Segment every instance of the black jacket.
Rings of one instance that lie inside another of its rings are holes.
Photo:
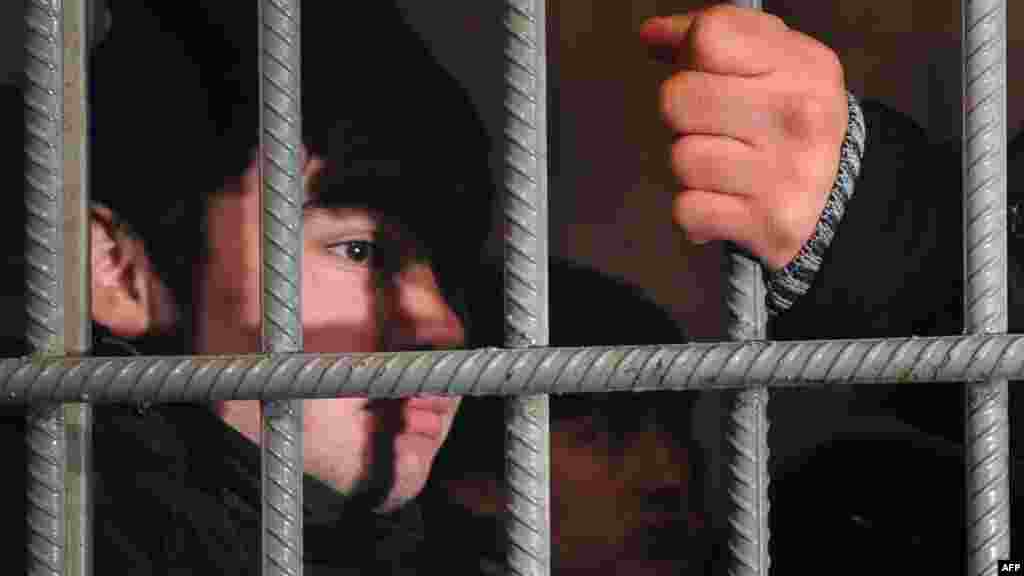
[[[94,564],[98,573],[152,575],[258,575],[260,566],[260,520],[259,449],[203,407],[193,405],[164,405],[145,408],[107,405],[95,407],[94,450]],[[495,530],[493,523],[475,518],[458,508],[433,501],[426,505],[412,504],[388,517],[350,506],[343,497],[308,475],[304,478],[304,573],[313,576],[346,575],[484,574],[487,566],[496,562],[493,555],[446,536],[453,531],[463,534]],[[12,566],[25,562],[24,447],[20,418],[8,411],[2,443],[12,456],[4,484],[4,548]]]
[[[965,426],[964,391],[960,384],[904,384],[815,391],[776,391],[768,413],[786,413],[788,419],[772,423],[775,436],[801,435],[801,414],[809,421],[832,421],[827,441],[775,466],[772,489],[774,567],[784,573],[806,567],[832,565],[842,573],[962,573],[965,555],[963,442]],[[913,121],[876,103],[863,103],[868,127],[867,157],[853,197],[810,293],[774,322],[771,335],[777,339],[819,339],[957,335],[963,333],[963,239],[960,143],[929,145],[925,134]],[[1017,138],[1008,147],[1010,333],[1024,329],[1024,296],[1018,289],[1021,279],[1019,207],[1024,195],[1013,177],[1024,172],[1024,140]],[[1010,414],[1020,414],[1020,394],[1010,394]],[[844,407],[828,413],[823,407],[839,398]],[[1020,518],[1021,497],[1012,502],[1012,517]],[[1011,426],[1011,444],[1021,437],[1022,426]],[[1021,548],[1016,528],[1011,540],[1015,552]]]

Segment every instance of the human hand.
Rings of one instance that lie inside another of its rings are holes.
[[[678,135],[671,147],[671,166],[682,187],[674,199],[673,218],[692,242],[701,243],[728,239],[747,250],[773,271],[790,263],[813,233],[837,175],[841,149],[848,123],[847,97],[842,67],[835,52],[812,38],[787,27],[781,19],[768,13],[726,5],[715,5],[681,15],[648,19],[639,34],[655,57],[680,68],[661,85],[660,105],[664,121]]]

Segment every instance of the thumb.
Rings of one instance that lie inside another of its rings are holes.
[[[693,14],[683,14],[650,18],[643,23],[639,32],[641,39],[646,45],[652,58],[661,62],[669,64],[676,63],[677,57],[686,39],[693,22]]]

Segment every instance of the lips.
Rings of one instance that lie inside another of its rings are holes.
[[[455,401],[449,398],[441,397],[416,397],[404,401],[402,409],[404,424],[403,432],[434,438],[439,438],[444,432],[445,417],[452,411]]]
[[[451,398],[438,396],[422,396],[420,397],[413,397],[406,400],[406,406],[411,409],[428,411],[443,415],[450,412],[455,401]]]

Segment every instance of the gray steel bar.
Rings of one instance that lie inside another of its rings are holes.
[[[1007,242],[1006,229],[1006,6],[1004,0],[964,0],[962,5],[964,120],[963,128],[965,264],[965,328],[968,333],[1006,333],[1008,326]],[[1008,387],[1005,378],[965,387],[966,399],[967,572],[972,575],[997,574],[997,561],[1010,556],[1010,527]]]
[[[729,574],[767,576],[769,569],[769,502],[767,492],[769,481],[767,465],[769,455],[767,437],[769,426],[767,415],[768,391],[766,387],[738,392],[734,398],[727,435],[727,452],[729,456],[731,477],[729,522],[731,527]],[[767,315],[764,284],[760,266],[755,260],[736,250],[729,250],[727,255],[730,270],[726,296],[726,307],[729,315],[728,330],[729,337],[734,340],[764,340],[767,336]],[[740,7],[758,10],[762,8],[760,0],[732,0],[732,4]]]
[[[37,355],[62,355],[64,346],[63,190],[63,131],[63,18],[58,5],[42,0],[26,1],[25,69],[26,173],[26,274],[27,340]],[[62,408],[57,404],[41,404],[30,408],[27,417],[28,476],[27,481],[27,571],[33,575],[64,575],[65,514],[64,487],[66,456]]]
[[[263,354],[211,357],[55,358],[20,358],[0,360],[0,403],[75,401],[87,395],[90,402],[208,402],[232,399],[260,399],[358,397],[389,398],[423,394],[497,396],[618,391],[751,389],[758,388],[821,388],[859,384],[953,382],[982,382],[994,379],[1024,379],[1024,335],[971,335],[927,338],[785,342],[756,341],[625,347],[499,349],[367,353],[363,354]]]
[[[88,66],[91,37],[90,21],[93,6],[90,0],[62,0],[64,15],[63,31],[64,35],[63,177],[64,217],[64,351],[67,356],[87,355],[91,347],[91,273],[89,215],[89,151]],[[93,409],[88,403],[73,403],[63,405],[65,448],[65,572],[68,576],[87,576],[93,573],[92,560],[92,435]]]
[[[261,120],[260,143],[262,191],[262,347],[267,352],[296,352],[302,349],[301,293],[303,236],[302,219],[303,190],[299,157],[301,144],[300,56],[300,0],[260,0],[260,92]],[[262,406],[262,523],[262,573],[267,576],[297,576],[302,574],[303,530],[302,501],[303,456],[301,400],[280,398],[265,401]]]
[[[63,210],[64,214],[63,253],[65,274],[64,289],[64,351],[71,355],[85,355],[91,348],[91,289],[90,277],[91,267],[89,241],[89,152],[88,148],[89,134],[87,63],[89,54],[88,22],[91,0],[62,0],[64,9],[63,128]]]
[[[35,1],[26,2],[25,73],[26,133],[26,273],[27,339],[39,358],[64,354],[77,355],[88,353],[91,341],[89,316],[88,151],[87,73],[89,4],[86,0],[65,0],[64,4]],[[28,479],[28,573],[90,575],[92,560],[91,525],[91,407],[83,404],[42,404],[31,407],[27,415]]]
[[[730,574],[767,576],[770,564],[768,545],[769,540],[768,459],[769,455],[767,437],[769,425],[767,417],[768,388],[761,387],[738,392],[734,398],[727,435],[727,450],[731,473],[729,522],[732,529],[730,536]],[[756,261],[735,249],[727,252],[730,268],[726,297],[726,307],[729,315],[728,332],[732,340],[765,340],[767,331],[766,293],[760,266]]]
[[[33,349],[57,355],[63,354],[63,242],[63,133],[62,128],[63,106],[63,46],[62,15],[56,6],[45,0],[33,0],[26,3],[25,69],[26,167],[26,266],[27,338]]]
[[[547,346],[549,337],[548,320],[547,172],[545,0],[507,0],[505,19],[506,37],[505,216],[505,294],[506,344],[510,347]],[[549,398],[542,395],[524,395],[508,399],[506,406],[506,475],[509,492],[506,522],[509,545],[506,549],[510,574],[541,576],[550,575],[550,469]]]

